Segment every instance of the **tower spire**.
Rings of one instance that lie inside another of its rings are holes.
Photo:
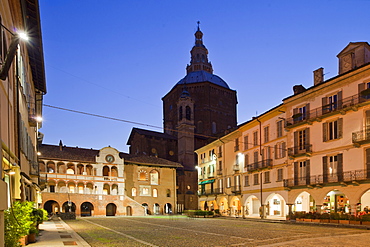
[[[208,51],[206,47],[204,46],[202,36],[203,38],[203,34],[200,29],[200,21],[198,21],[197,24],[197,30],[194,35],[195,35],[195,44],[190,52],[191,54],[191,58],[190,65],[187,66],[187,73],[188,73],[196,71],[205,71],[212,74],[213,72],[212,64],[208,61]]]

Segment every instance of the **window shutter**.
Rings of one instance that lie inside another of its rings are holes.
[[[327,131],[328,123],[323,123],[323,142],[326,142],[327,140]]]
[[[284,141],[282,144],[282,157],[283,159],[286,155],[286,144]]]
[[[323,182],[326,183],[328,179],[327,180],[328,176],[328,173],[327,160],[328,157],[327,156],[323,156]]]
[[[359,84],[358,85],[358,91],[359,95],[364,89],[365,91],[365,83],[361,83]]]
[[[340,118],[337,120],[338,124],[338,130],[337,128],[338,133],[337,133],[338,135],[338,139],[343,137],[343,118]]]
[[[310,160],[306,160],[306,184],[309,185],[310,183]]]
[[[343,154],[338,154],[337,157],[337,172],[338,180],[339,182],[343,181]]]
[[[342,109],[342,91],[339,91],[337,94],[337,98],[338,102],[337,102],[339,110],[340,109]]]
[[[309,148],[310,140],[310,130],[311,129],[307,128],[305,130],[305,142],[306,146],[305,149],[308,149]]]
[[[365,150],[366,154],[366,166],[367,174],[367,178],[370,179],[370,148],[369,148]]]
[[[297,185],[298,185],[298,162],[294,162],[294,184]]]
[[[278,145],[275,145],[274,148],[275,155],[275,159],[276,159],[280,158],[278,156]]]
[[[294,133],[294,148],[298,147],[298,131],[297,131],[295,132]]]
[[[365,128],[367,132],[370,130],[370,110],[367,110],[365,113]]]
[[[329,98],[325,97],[321,99],[322,105],[322,113],[325,113],[327,109],[327,106],[326,106],[328,103],[328,99]]]
[[[306,120],[310,118],[310,103],[307,103],[306,106],[306,119],[305,117]]]

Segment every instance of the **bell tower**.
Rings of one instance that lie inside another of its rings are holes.
[[[190,66],[188,64],[186,69],[188,74],[195,71],[205,71],[211,74],[213,73],[213,70],[212,65],[208,60],[208,51],[206,47],[204,46],[202,36],[203,38],[203,34],[200,30],[200,23],[198,20],[198,25],[197,30],[195,34],[195,44],[191,51],[190,50],[191,56]]]

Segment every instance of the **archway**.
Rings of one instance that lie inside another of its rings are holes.
[[[160,205],[157,203],[155,203],[153,207],[153,213],[157,215],[160,214]]]
[[[220,214],[223,215],[228,215],[229,207],[227,198],[223,197],[220,199],[219,206]]]
[[[305,191],[301,193],[300,193],[295,200],[294,207],[292,210],[295,212],[310,212],[314,211],[313,209],[315,202],[311,195],[307,192]]]
[[[164,212],[167,214],[172,214],[172,205],[170,203],[166,203],[164,207]]]
[[[63,203],[62,207],[62,211],[65,212],[74,212],[76,211],[76,207],[75,203],[70,201],[67,201]]]
[[[149,208],[147,203],[143,203],[142,205],[145,209],[145,215],[149,215],[150,213]]]
[[[260,210],[259,210],[261,206],[261,202],[260,201],[257,197],[252,195],[253,196],[249,196],[245,202],[245,215],[248,216],[260,216]]]
[[[116,212],[116,205],[113,203],[109,203],[106,207],[106,216],[115,216]]]
[[[370,190],[367,191],[362,195],[360,200],[361,204],[361,209],[359,209],[366,212],[370,212]]]
[[[286,203],[284,199],[281,195],[274,193],[273,193],[269,195],[266,200],[266,215],[269,216],[286,216]]]
[[[230,216],[232,216],[239,217],[237,216],[241,215],[241,208],[240,199],[238,197],[234,196],[231,200],[230,205],[231,203],[230,208]]]
[[[46,202],[45,201],[44,208],[49,214],[53,213],[55,214],[60,212],[60,208],[59,204],[55,201],[54,200],[50,200]]]
[[[128,216],[132,216],[132,207],[131,206],[127,206],[126,209],[126,215]]]
[[[89,202],[85,202],[83,203],[82,203],[80,208],[81,210],[81,217],[88,216],[92,216],[92,212],[94,209],[94,205]]]
[[[350,203],[346,195],[340,191],[338,190],[333,190],[328,193],[324,199],[322,208],[322,212],[324,213],[339,212],[346,213],[350,213]]]

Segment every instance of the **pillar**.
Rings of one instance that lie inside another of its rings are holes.
[[[321,214],[321,209],[322,205],[317,205],[316,203],[316,213]]]

